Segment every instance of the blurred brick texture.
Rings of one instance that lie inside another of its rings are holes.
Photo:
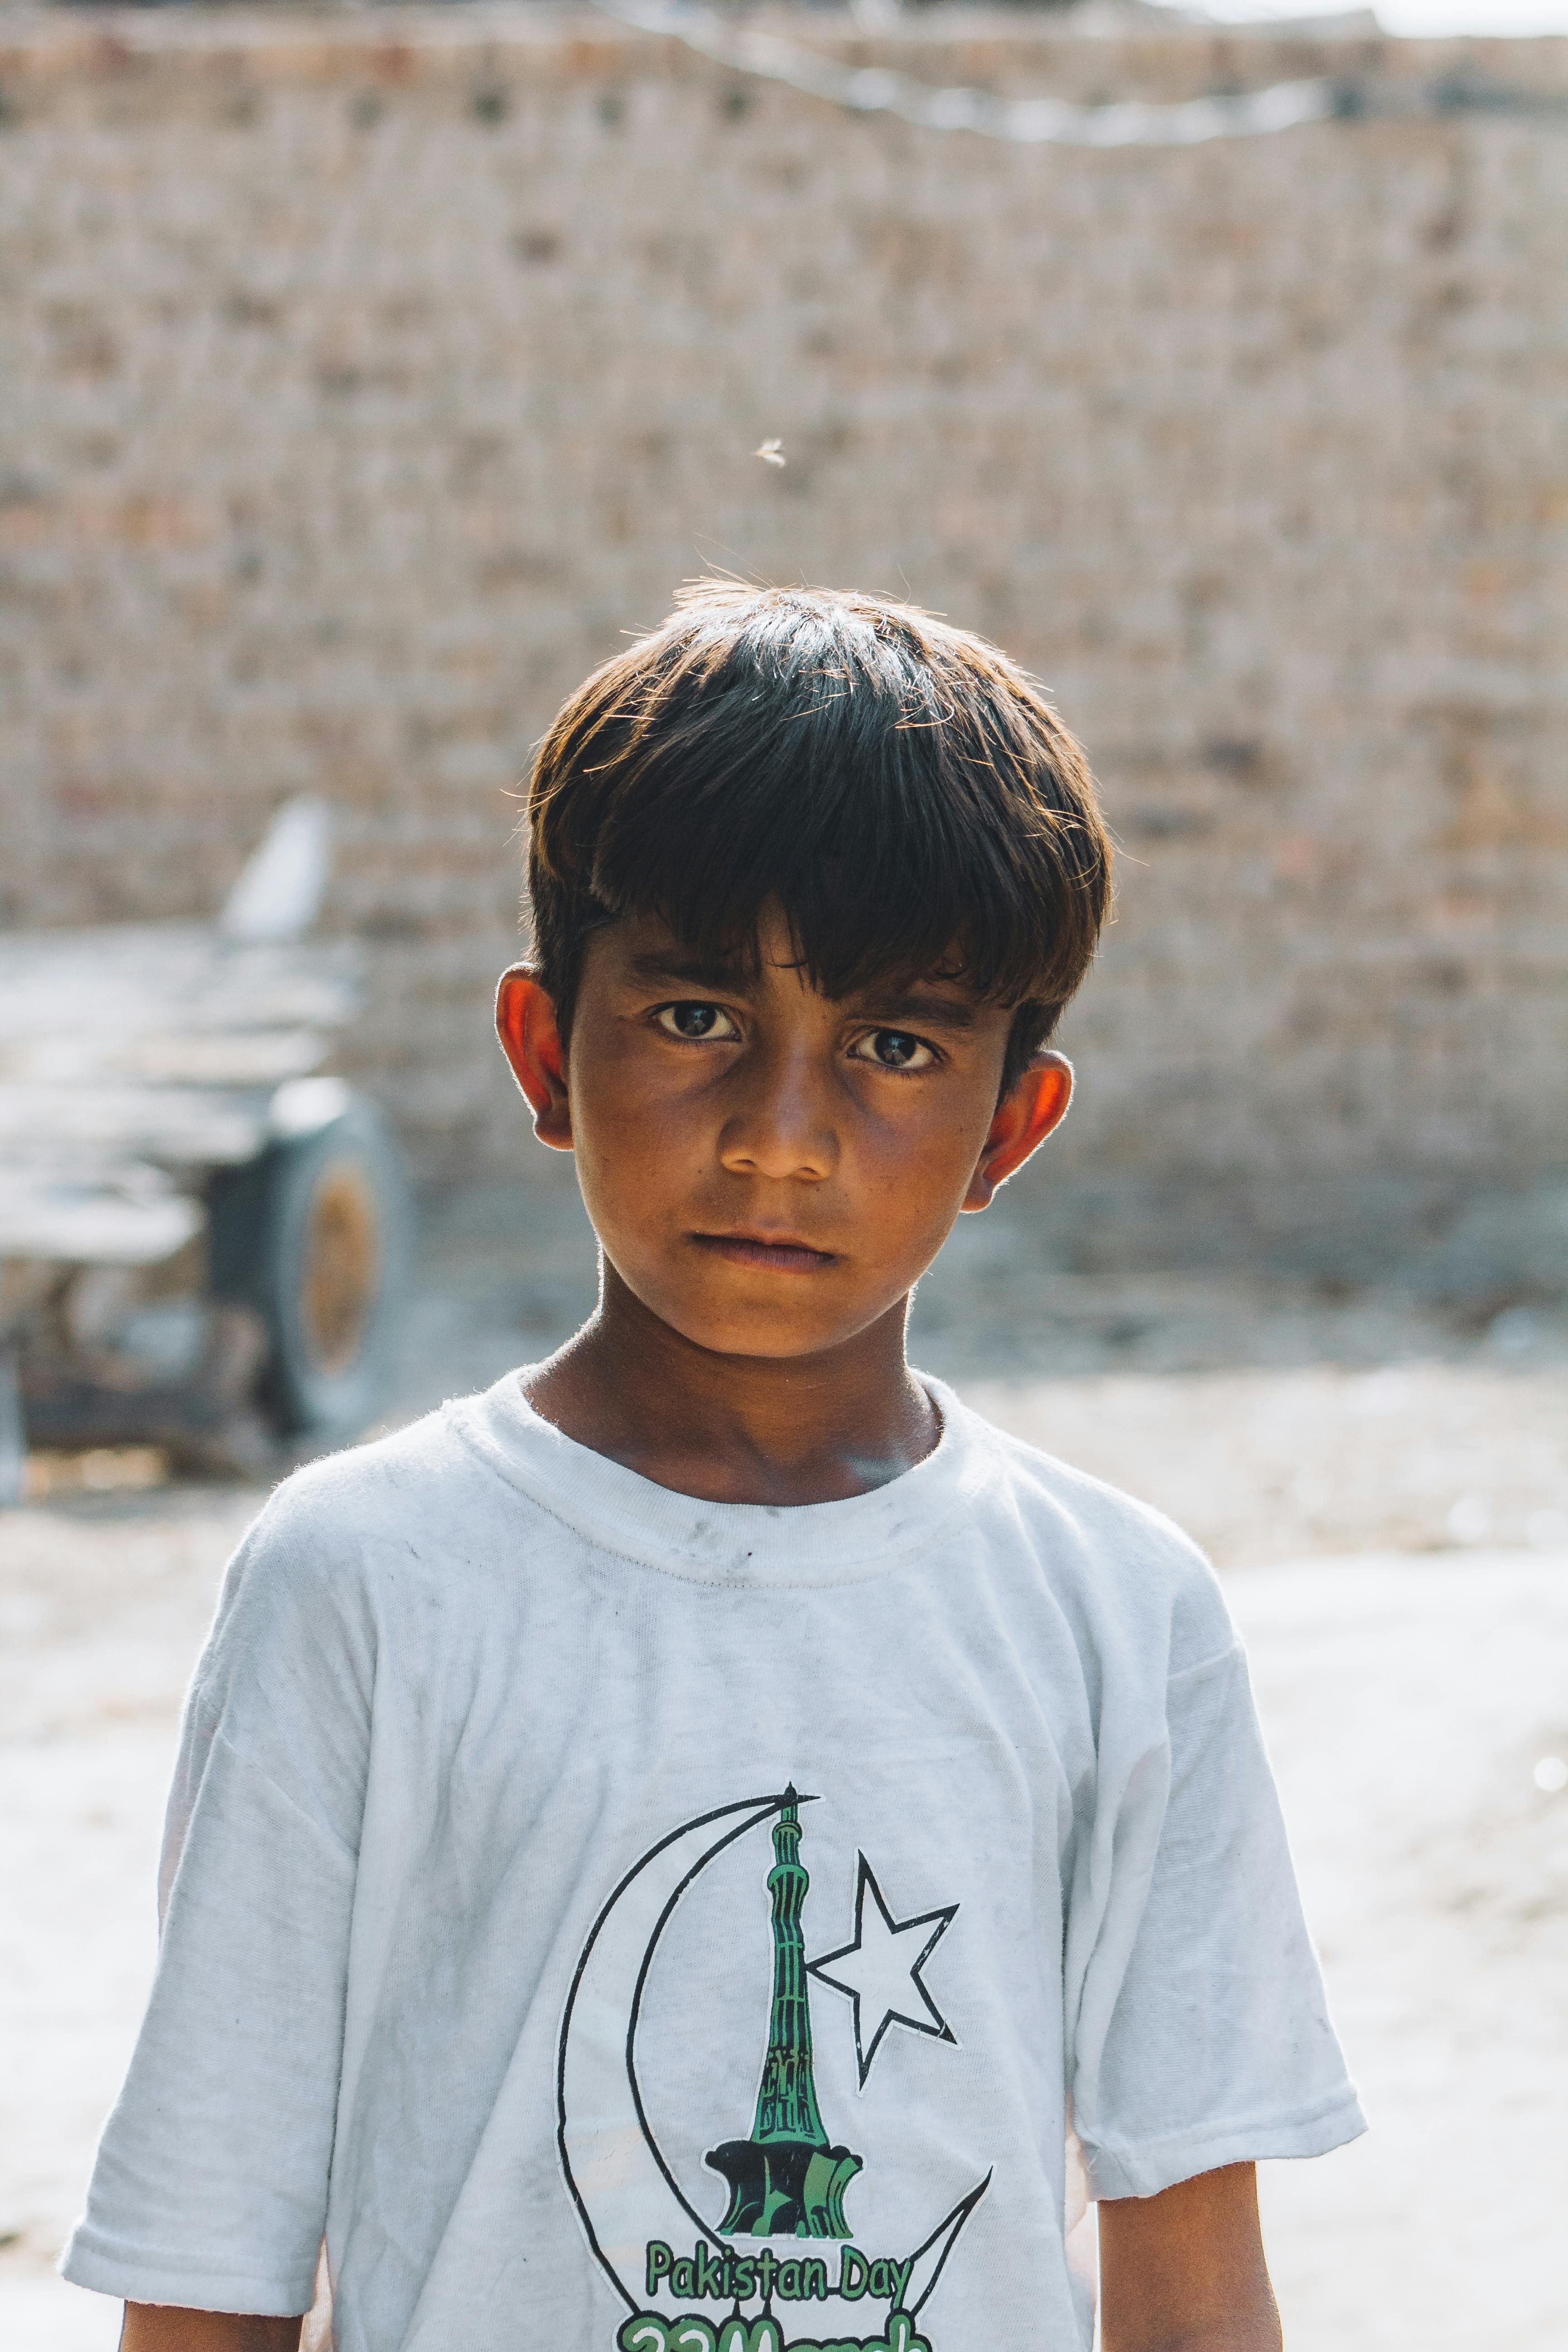
[[[1026,149],[852,115],[598,19],[510,9],[1,14],[0,920],[36,926],[211,909],[283,795],[318,790],[341,812],[331,919],[374,944],[379,990],[348,1058],[395,1109],[427,1175],[495,1173],[523,1148],[486,1024],[492,977],[515,950],[514,788],[558,698],[701,569],[891,590],[997,637],[1043,677],[1089,747],[1124,850],[1120,919],[1069,1027],[1082,1092],[1054,1165],[1088,1260],[1102,1221],[1149,1247],[1275,1246],[1356,1275],[1477,1200],[1522,1196],[1568,1162],[1568,719],[1562,653],[1568,619],[1568,40],[1430,45],[1183,30],[1090,38],[1058,17],[943,18],[851,40],[818,14],[792,19],[795,35],[942,83],[1164,100],[1331,70],[1396,97],[1460,76],[1510,100],[1411,120],[1364,118],[1178,152]]]

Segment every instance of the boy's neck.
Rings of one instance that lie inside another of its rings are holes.
[[[570,1438],[667,1488],[713,1502],[794,1506],[847,1498],[889,1483],[926,1456],[937,1443],[941,1424],[931,1400],[909,1370],[903,1350],[907,1299],[838,1348],[807,1358],[738,1357],[702,1349],[650,1312],[605,1261],[600,1308],[580,1332],[528,1381],[526,1394],[533,1409]]]

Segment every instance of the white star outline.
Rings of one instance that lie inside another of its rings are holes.
[[[859,2090],[864,2090],[873,2061],[889,2026],[895,2023],[956,2047],[956,2038],[926,1988],[921,1971],[961,1906],[956,1902],[901,1922],[894,1919],[864,1853],[858,1853],[854,1940],[807,1963],[808,1973],[852,2000]],[[923,2005],[924,2014],[910,2014],[889,1991],[889,1982],[897,1994],[903,1979]],[[892,1949],[901,1938],[914,1935],[928,1930],[912,1962]],[[868,2044],[863,2022],[879,2008],[880,2013]],[[834,1965],[855,1959],[862,1965],[833,1973]],[[869,1923],[865,1913],[868,1888],[876,1910]],[[890,1958],[902,1964],[889,1969]]]

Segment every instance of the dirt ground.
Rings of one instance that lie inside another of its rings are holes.
[[[1563,2236],[1568,2183],[1568,1326],[1535,1306],[1501,1300],[1459,1315],[1373,1292],[1344,1297],[1188,1275],[1093,1284],[1036,1263],[1023,1211],[967,1225],[921,1292],[916,1354],[1002,1423],[1173,1511],[1214,1551],[1247,1642],[1332,2001],[1374,2128],[1358,2145],[1321,2162],[1265,2169],[1270,2252],[1292,2352],[1563,2352]],[[75,1460],[38,1465],[35,1504],[0,1523],[0,1986],[9,2048],[0,2073],[0,2340],[9,2352],[110,2352],[119,2310],[54,2280],[52,2261],[79,2203],[95,2136],[119,2080],[153,1958],[153,1867],[178,1706],[226,1551],[263,1496],[260,1486],[115,1486],[157,1466]],[[433,1223],[393,1421],[548,1349],[592,1295],[592,1256],[570,1197],[534,1192],[462,1199]]]

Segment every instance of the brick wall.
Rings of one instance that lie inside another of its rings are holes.
[[[595,18],[460,7],[331,15],[0,13],[0,886],[4,919],[31,925],[210,908],[282,795],[317,789],[342,812],[332,919],[376,942],[380,996],[351,1049],[434,1175],[497,1171],[520,1150],[517,1118],[486,1035],[486,997],[514,938],[510,788],[562,693],[701,568],[892,589],[996,636],[1042,675],[1090,748],[1124,850],[1120,921],[1070,1026],[1083,1087],[1054,1165],[1090,1255],[1097,1202],[1196,1250],[1204,1220],[1315,1239],[1316,1263],[1374,1258],[1412,1220],[1562,1168],[1568,1015],[1568,713],[1562,679],[1568,480],[1568,42],[1423,45],[1181,30],[1092,37],[1060,18],[942,19],[837,47],[943,82],[1160,99],[1333,69],[1397,94],[1460,69],[1528,102],[1412,120],[1361,119],[1181,152],[1025,149],[845,114]],[[789,454],[782,472],[751,455],[771,435]]]

